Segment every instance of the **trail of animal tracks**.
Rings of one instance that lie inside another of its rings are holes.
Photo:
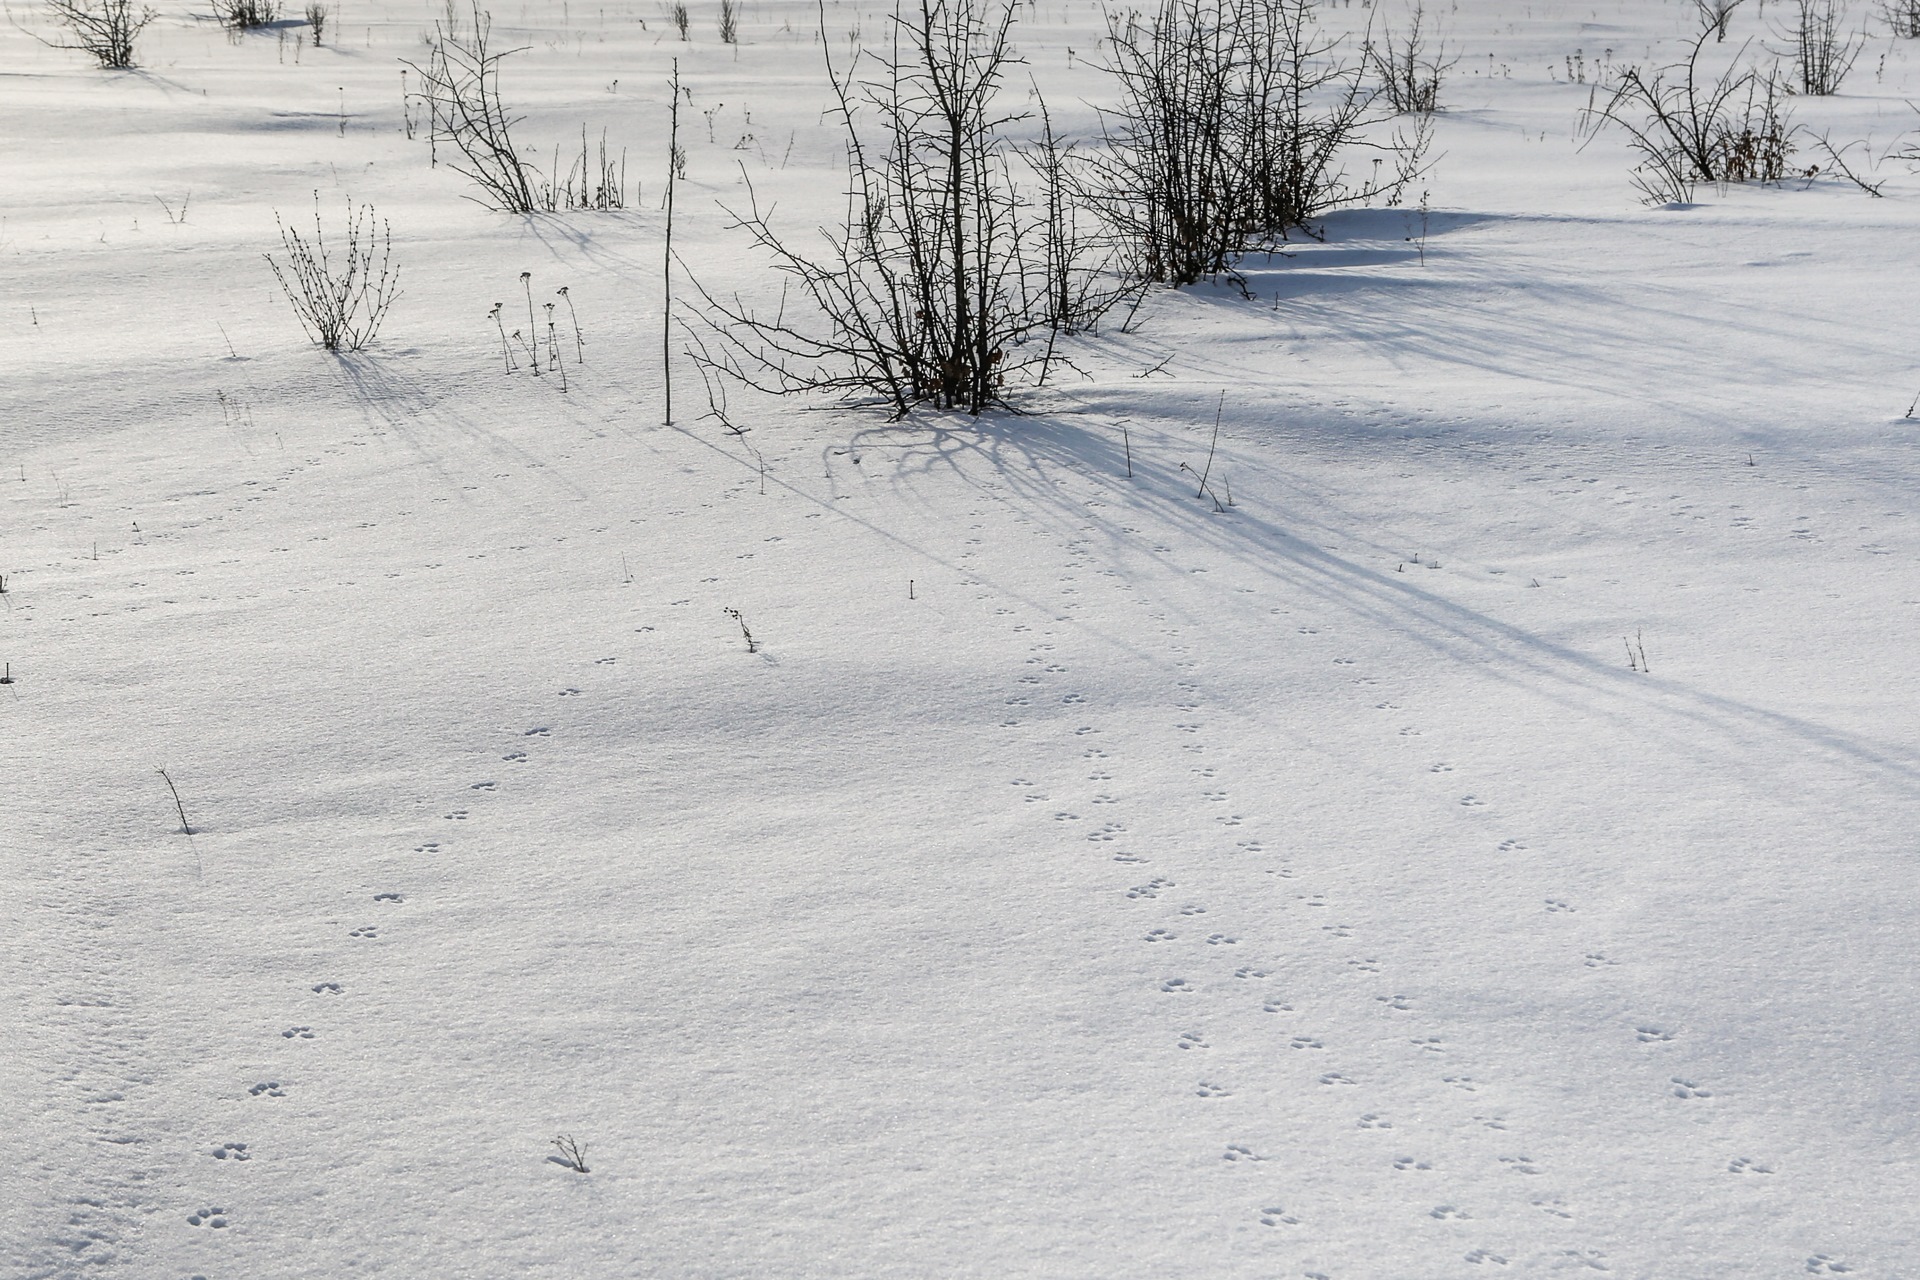
[[[11,1277],[582,1276],[1902,1276],[1920,1275],[1920,1044],[1914,923],[1920,786],[1915,371],[1920,182],[1890,162],[1885,200],[1827,180],[1637,207],[1618,138],[1574,139],[1588,63],[1662,57],[1691,18],[1639,0],[1567,16],[1478,0],[1446,15],[1457,50],[1427,206],[1348,211],[1232,288],[1158,295],[1018,415],[885,422],[851,409],[753,402],[744,443],[690,409],[662,425],[658,188],[626,214],[499,217],[404,133],[396,73],[432,16],[391,6],[339,14],[338,45],[243,38],[171,12],[146,33],[145,71],[106,77],[9,29],[0,359],[0,710],[0,968],[1,1274]],[[737,50],[648,13],[544,5],[496,14],[528,138],[550,144],[587,120],[658,169],[668,58],[680,56],[695,111],[675,233],[713,286],[752,288],[760,270],[725,228],[740,169],[798,220],[831,217],[839,178],[810,8],[748,7]],[[373,350],[338,359],[307,348],[259,256],[315,189],[391,217],[406,291]],[[1920,45],[1877,37],[1841,98],[1801,105],[1823,129],[1889,143],[1920,80]],[[568,288],[583,330],[567,387],[504,368],[488,311]],[[1099,100],[1093,10],[1041,2],[1014,29],[1051,101]],[[882,29],[882,13],[828,6],[831,39]],[[585,1146],[581,1175],[549,1143],[564,1133]]]

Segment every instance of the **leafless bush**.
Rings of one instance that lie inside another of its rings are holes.
[[[229,31],[237,33],[264,27],[275,21],[279,15],[277,0],[212,0],[212,10],[218,22]]]
[[[538,207],[532,180],[513,142],[510,129],[520,121],[508,115],[502,103],[498,82],[501,61],[522,49],[495,52],[490,45],[490,15],[474,7],[471,29],[464,29],[451,19],[437,23],[425,67],[408,61],[404,64],[420,78],[421,87],[413,95],[426,105],[432,143],[451,142],[461,159],[450,163],[455,170],[470,179],[482,192],[477,202],[498,211],[525,214]]]
[[[669,19],[683,42],[689,39],[690,13],[684,0],[676,0],[669,8]]]
[[[1619,71],[1611,85],[1593,90],[1581,120],[1582,131],[1591,136],[1609,123],[1622,129],[1641,158],[1633,180],[1650,203],[1687,203],[1699,183],[1772,182],[1786,177],[1795,133],[1778,76],[1733,64],[1709,80],[1700,64],[1703,50],[1713,31],[1707,27],[1698,33],[1684,61],[1649,73],[1631,65]]]
[[[738,43],[738,31],[739,9],[737,0],[721,0],[718,27],[718,33],[723,43],[731,45]]]
[[[1896,37],[1911,39],[1920,39],[1920,0],[1882,0],[1881,13]]]
[[[1716,43],[1724,41],[1728,33],[1733,12],[1744,0],[1694,0],[1696,10],[1705,30],[1713,33]]]
[[[143,5],[136,7],[133,0],[48,0],[49,13],[57,23],[67,29],[71,39],[47,42],[55,47],[80,50],[94,57],[102,69],[121,70],[134,68],[135,42],[141,31],[159,15]]]
[[[918,0],[917,7],[896,13],[888,54],[860,54],[844,77],[832,65],[830,40],[822,39],[846,137],[849,172],[847,204],[838,226],[821,229],[828,249],[822,257],[805,256],[772,227],[748,185],[749,208],[733,216],[799,294],[769,316],[737,298],[722,300],[704,292],[694,360],[706,376],[778,393],[823,391],[884,404],[901,416],[920,404],[975,413],[1004,402],[1010,385],[1043,380],[1054,357],[1048,320],[1085,303],[1084,293],[1061,304],[1053,291],[1062,261],[1070,279],[1077,256],[1063,222],[1036,218],[1018,182],[1008,127],[1021,117],[996,105],[1007,71],[1017,61],[1009,42],[1013,5],[990,15],[982,0]]]
[[[1428,133],[1427,122],[1382,142],[1370,140],[1369,131],[1385,119],[1377,91],[1364,84],[1363,67],[1332,57],[1339,41],[1322,37],[1313,24],[1314,0],[1164,0],[1143,27],[1138,13],[1109,17],[1110,70],[1119,82],[1120,105],[1103,115],[1103,151],[1092,160],[1091,197],[1118,239],[1136,247],[1146,278],[1179,285],[1232,273],[1239,257],[1336,207],[1385,196],[1391,203],[1417,171]],[[1344,165],[1370,149],[1376,162],[1370,177],[1349,179]]]
[[[312,33],[312,39],[315,47],[320,47],[323,42],[324,31],[330,14],[328,6],[315,0],[310,0],[303,11]]]
[[[1798,77],[1800,92],[1814,96],[1830,96],[1838,91],[1843,80],[1865,45],[1865,35],[1846,29],[1847,12],[1841,0],[1797,0],[1792,27],[1784,36],[1792,42],[1791,58]]]
[[[316,190],[312,241],[308,241],[299,230],[286,226],[275,213],[287,259],[285,267],[271,254],[264,255],[309,338],[329,351],[358,351],[371,342],[397,294],[399,272],[391,263],[391,226],[383,219],[376,225],[371,205],[347,206],[344,261],[336,261],[325,242]]]
[[[1447,58],[1444,41],[1436,48],[1429,48],[1429,34],[1424,30],[1425,14],[1423,5],[1416,4],[1411,14],[1409,28],[1397,39],[1390,28],[1385,28],[1378,44],[1369,39],[1363,50],[1363,59],[1376,76],[1382,92],[1396,113],[1428,115],[1439,110],[1440,89],[1446,73],[1458,60]]]

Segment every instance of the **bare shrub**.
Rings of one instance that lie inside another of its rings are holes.
[[[1164,0],[1143,27],[1138,14],[1109,16],[1109,69],[1119,82],[1121,104],[1103,115],[1103,151],[1090,162],[1096,177],[1089,194],[1117,237],[1135,248],[1147,279],[1180,285],[1233,273],[1237,259],[1334,208],[1384,196],[1392,203],[1417,171],[1428,133],[1426,123],[1383,141],[1370,140],[1369,130],[1385,119],[1377,91],[1364,83],[1363,66],[1332,57],[1339,42],[1320,35],[1313,23],[1314,0]],[[1378,161],[1369,177],[1349,179],[1345,163],[1366,150]]]
[[[315,0],[310,0],[303,12],[311,30],[313,42],[316,48],[322,46],[324,33],[330,14],[328,6]]]
[[[490,45],[490,15],[474,7],[471,29],[463,29],[452,18],[436,24],[426,65],[403,63],[420,78],[421,88],[413,94],[426,106],[432,143],[450,142],[461,158],[450,165],[480,188],[479,204],[499,211],[526,214],[538,208],[533,184],[510,135],[519,118],[509,116],[501,100],[498,81],[501,61],[524,48],[495,51]]]
[[[669,8],[669,18],[682,41],[688,40],[691,20],[689,10],[683,0],[676,0]]]
[[[718,33],[722,42],[731,45],[738,43],[739,6],[737,0],[721,0],[718,24]]]
[[[56,47],[83,51],[94,57],[101,69],[124,70],[135,67],[135,43],[141,31],[159,16],[154,10],[143,5],[136,7],[133,0],[48,0],[48,11],[56,22],[68,30],[69,39],[47,42]]]
[[[1834,95],[1867,42],[1864,34],[1849,31],[1846,26],[1847,12],[1840,0],[1797,0],[1793,25],[1785,35],[1792,43],[1791,57],[1799,82],[1800,92],[1813,96]]]
[[[276,217],[286,256],[285,267],[271,254],[264,255],[311,341],[330,351],[358,351],[372,341],[398,292],[398,269],[391,264],[391,226],[383,219],[376,224],[372,205],[347,206],[344,261],[336,260],[324,238],[317,190],[314,196],[314,227],[311,241]]]
[[[264,27],[275,21],[279,15],[277,0],[212,0],[212,10],[217,21],[230,32],[237,33]]]
[[[1611,85],[1593,90],[1580,127],[1590,137],[1609,123],[1622,129],[1641,158],[1633,181],[1650,203],[1687,203],[1699,183],[1772,182],[1788,176],[1794,133],[1778,76],[1732,65],[1709,80],[1700,64],[1703,50],[1713,31],[1707,27],[1697,35],[1684,61],[1649,73],[1631,65],[1619,71]]]
[[[563,177],[558,170],[558,148],[549,176],[536,182],[535,200],[537,207],[549,212],[578,210],[606,212],[624,209],[626,205],[625,153],[621,152],[617,159],[609,153],[604,131],[597,145],[597,155],[590,152],[586,129],[583,124],[579,153],[570,158],[570,168]]]
[[[733,216],[799,294],[770,316],[737,298],[721,300],[704,291],[694,362],[710,380],[735,381],[774,393],[833,392],[855,401],[885,404],[898,416],[921,404],[976,414],[1005,401],[1010,386],[1043,381],[1055,354],[1052,342],[1037,342],[1061,309],[1085,317],[1086,295],[1060,303],[1052,288],[1063,260],[1070,279],[1077,255],[1062,221],[1040,226],[1019,184],[1008,126],[1023,118],[996,105],[1008,70],[1017,60],[1009,41],[1013,5],[990,15],[981,0],[920,0],[916,8],[895,14],[895,37],[885,54],[862,53],[843,77],[832,65],[831,41],[821,39],[847,140],[849,201],[838,226],[823,229],[825,255],[806,256],[775,231],[748,185],[749,208]]]
[[[1897,38],[1920,39],[1920,0],[1883,0],[1881,7],[1882,15]]]
[[[1363,49],[1363,59],[1375,74],[1382,92],[1396,113],[1428,115],[1439,110],[1440,89],[1446,73],[1458,60],[1447,58],[1444,40],[1435,48],[1429,48],[1430,34],[1424,29],[1426,16],[1423,5],[1415,4],[1406,32],[1397,39],[1391,28],[1385,28],[1378,44],[1369,39]]]

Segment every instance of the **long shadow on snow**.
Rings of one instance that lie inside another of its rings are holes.
[[[1540,694],[1569,709],[1603,717],[1638,734],[1651,735],[1658,716],[1672,716],[1734,742],[1785,737],[1863,764],[1920,795],[1920,765],[1893,746],[1764,707],[1633,673],[1421,588],[1416,580],[1367,568],[1297,537],[1269,518],[1241,505],[1219,514],[1197,499],[1185,474],[1160,469],[1152,476],[1137,456],[1133,468],[1140,481],[1126,491],[1139,508],[1281,588],[1310,595],[1346,610],[1368,625],[1420,642],[1439,656],[1512,687]],[[1077,475],[1123,475],[1124,459],[1115,441],[1051,417],[984,417],[958,428],[922,421],[914,424],[921,438],[904,438],[900,426],[870,427],[854,434],[852,446],[895,448],[902,480],[943,470],[995,501],[1017,496],[1033,515],[1049,517],[1061,535],[1084,539],[1088,514],[1079,500],[1069,507],[1047,473],[1068,470]],[[1114,556],[1151,554],[1149,539],[1109,524],[1105,531]],[[1703,751],[1698,735],[1669,731],[1659,735],[1682,754]],[[1108,634],[1102,640],[1139,655],[1146,652],[1126,637]],[[1711,760],[1724,769],[1742,757],[1717,747]],[[983,489],[982,475],[990,475],[1002,490]],[[996,585],[1018,599],[1022,593]]]

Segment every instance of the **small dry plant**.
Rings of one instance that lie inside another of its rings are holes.
[[[311,31],[313,44],[317,48],[322,46],[324,33],[330,14],[328,6],[315,0],[310,0],[303,12]]]
[[[384,219],[377,222],[371,204],[355,208],[349,199],[346,219],[344,260],[336,257],[325,241],[316,190],[313,234],[310,242],[298,229],[285,225],[275,213],[286,256],[285,266],[271,254],[264,255],[309,338],[328,351],[358,351],[371,342],[398,292],[398,269],[391,264],[391,229]]]
[[[1788,176],[1795,131],[1785,103],[1786,94],[1776,74],[1732,65],[1712,76],[1701,64],[1702,52],[1714,33],[1707,27],[1697,35],[1684,61],[1649,72],[1629,65],[1618,72],[1610,86],[1596,86],[1581,117],[1581,131],[1590,137],[1609,124],[1621,128],[1640,157],[1633,179],[1649,203],[1689,203],[1699,183],[1776,182]]]
[[[718,33],[723,43],[733,45],[738,43],[739,23],[739,7],[738,0],[721,0],[718,24]]]
[[[95,58],[102,69],[125,70],[135,67],[135,42],[141,31],[158,17],[157,11],[129,0],[48,0],[48,12],[56,22],[67,29],[69,36],[67,40],[43,41],[54,47],[84,51]]]
[[[1410,16],[1409,25],[1403,34],[1397,37],[1391,28],[1385,28],[1378,44],[1369,40],[1363,48],[1363,59],[1372,70],[1379,83],[1383,94],[1397,115],[1430,115],[1439,110],[1440,90],[1446,74],[1458,60],[1447,59],[1444,40],[1436,47],[1430,47],[1430,34],[1425,29],[1426,16],[1423,5],[1416,5]]]
[[[1883,0],[1881,7],[1882,15],[1896,37],[1908,39],[1920,39],[1920,0]]]

